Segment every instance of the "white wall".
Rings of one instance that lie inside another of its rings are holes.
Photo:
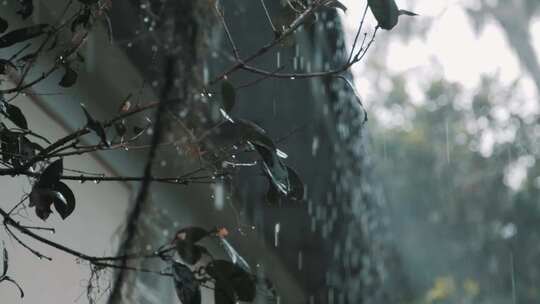
[[[47,232],[42,233],[55,241],[92,255],[114,254],[118,241],[118,230],[126,213],[130,192],[126,184],[116,182],[95,184],[89,182],[82,184],[75,182],[67,182],[75,194],[78,203],[74,212],[65,222],[53,213],[45,223],[37,217],[32,209],[28,209],[17,218],[24,224],[49,227],[54,227],[57,232],[53,235]],[[5,240],[10,256],[10,273],[26,291],[25,303],[55,304],[62,303],[73,303],[84,291],[85,281],[89,276],[89,267],[83,263],[78,265],[73,257],[48,247],[29,241],[32,247],[53,259],[53,261],[40,260],[9,238],[6,231],[0,230],[0,239]],[[32,128],[52,139],[65,135],[66,131],[36,106],[34,101],[28,98],[21,98],[16,102],[23,110]],[[29,192],[31,186],[27,178],[0,177],[0,207],[6,210],[18,202],[23,194]],[[95,159],[89,156],[79,156],[65,159],[65,167],[103,173],[111,173]],[[24,303],[19,299],[17,290],[8,284],[0,284],[0,304]],[[85,295],[76,303],[87,303]]]

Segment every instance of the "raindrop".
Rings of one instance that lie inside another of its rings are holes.
[[[214,184],[214,206],[216,210],[223,210],[224,206],[224,195],[225,197],[224,185],[220,182],[218,182]]]
[[[276,149],[276,152],[279,157],[284,159],[288,158],[288,155],[286,153],[279,149]]]
[[[299,251],[298,254],[298,270],[302,270],[303,268],[303,255],[302,251]]]
[[[317,153],[319,146],[319,139],[316,135],[314,138],[313,136],[312,145],[312,154],[314,157]]]
[[[446,155],[447,163],[450,163],[450,154],[449,137],[449,127],[448,120],[445,120],[445,131],[446,149]]]
[[[274,246],[277,247],[279,246],[279,239],[280,227],[280,223],[276,223],[274,229]]]

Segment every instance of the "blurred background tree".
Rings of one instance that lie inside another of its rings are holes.
[[[366,65],[357,69],[355,75],[359,91],[366,97],[371,120],[372,155],[375,159],[378,180],[383,184],[398,258],[404,267],[408,286],[396,292],[402,303],[538,303],[540,296],[538,284],[540,267],[536,266],[540,252],[538,226],[540,222],[539,119],[538,94],[540,87],[539,51],[538,47],[540,2],[523,0],[507,1],[412,1],[397,1],[399,6],[410,8],[422,16],[413,22],[403,21],[398,29],[390,35],[381,35]]]

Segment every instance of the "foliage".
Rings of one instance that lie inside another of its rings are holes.
[[[529,160],[538,158],[536,122],[518,108],[512,109],[512,102],[520,99],[514,88],[502,85],[498,78],[485,76],[476,93],[469,97],[459,85],[442,80],[435,80],[427,86],[422,103],[414,104],[400,87],[400,78],[394,79],[394,90],[387,95],[387,107],[407,114],[404,124],[389,127],[381,125],[375,130],[379,175],[383,177],[392,176],[383,180],[394,215],[392,219],[403,249],[404,263],[423,269],[422,273],[409,278],[417,287],[414,301],[420,303],[490,303],[506,299],[513,293],[524,303],[535,303],[539,300],[535,282],[537,274],[530,266],[538,258],[536,224],[540,218],[537,202],[540,194],[536,180],[539,171],[537,163]],[[525,170],[527,177],[518,184],[509,177],[514,170]]]
[[[13,51],[12,57],[0,59],[0,74],[13,81],[5,81],[13,86],[0,90],[0,112],[5,119],[0,124],[1,157],[0,176],[27,176],[32,190],[22,195],[21,200],[8,211],[0,209],[6,231],[16,242],[38,258],[50,259],[19,238],[20,234],[70,255],[90,265],[93,277],[105,269],[120,269],[112,290],[112,298],[119,293],[125,271],[144,272],[172,278],[180,301],[185,304],[196,304],[202,302],[200,288],[213,288],[216,303],[253,302],[260,289],[270,292],[264,296],[275,299],[276,295],[269,280],[257,276],[246,261],[226,239],[227,230],[190,227],[179,230],[172,241],[153,251],[127,254],[124,246],[118,256],[106,257],[92,256],[56,242],[38,233],[43,230],[55,232],[52,228],[27,226],[18,219],[17,210],[32,208],[39,219],[47,221],[54,210],[64,221],[77,211],[76,196],[68,183],[73,181],[86,182],[134,181],[141,184],[133,209],[128,219],[126,245],[132,239],[147,200],[148,190],[152,182],[186,186],[199,183],[210,184],[218,177],[232,178],[236,169],[246,164],[235,163],[234,156],[241,153],[250,159],[249,166],[258,164],[269,182],[267,200],[277,205],[278,201],[301,201],[306,197],[302,179],[286,162],[287,155],[277,148],[276,142],[264,129],[253,122],[233,115],[238,90],[268,78],[293,79],[305,79],[317,77],[335,77],[345,79],[342,74],[362,59],[375,39],[376,28],[370,40],[355,40],[348,60],[336,69],[305,73],[269,71],[256,67],[253,62],[270,50],[286,42],[298,29],[316,22],[318,12],[331,9],[346,11],[346,7],[338,0],[292,1],[283,7],[289,18],[276,28],[263,2],[263,7],[274,32],[274,38],[250,55],[242,57],[228,26],[219,1],[214,1],[216,18],[221,23],[234,60],[225,71],[217,75],[203,87],[190,89],[209,95],[216,91],[220,92],[219,108],[221,116],[215,124],[205,129],[204,135],[197,139],[183,123],[187,136],[178,141],[193,149],[203,165],[195,171],[176,176],[154,176],[153,169],[158,145],[171,144],[163,141],[165,120],[190,120],[175,116],[172,109],[186,99],[189,94],[180,95],[174,88],[179,81],[174,75],[173,66],[177,63],[191,60],[180,50],[166,50],[164,56],[167,60],[163,73],[165,80],[158,102],[133,105],[129,97],[119,102],[118,112],[111,114],[108,120],[98,120],[86,106],[81,105],[81,112],[86,120],[78,129],[60,138],[49,140],[36,131],[17,103],[20,96],[58,72],[63,74],[57,86],[66,90],[76,86],[79,80],[79,66],[86,61],[80,51],[97,24],[106,23],[111,42],[113,37],[109,15],[112,2],[107,0],[81,0],[67,2],[58,21],[50,24],[35,24],[15,29],[4,19],[0,18],[0,48]],[[144,173],[140,176],[106,176],[83,172],[79,175],[70,175],[73,169],[64,168],[64,159],[100,151],[128,149],[136,146],[147,133],[152,133]],[[389,30],[396,25],[398,15],[409,12],[399,10],[391,0],[380,6],[371,0],[365,4],[371,8],[381,28]],[[144,259],[159,258],[169,265],[170,272],[128,266],[128,261]],[[229,80],[230,75],[240,71],[261,77],[250,84],[238,85]],[[202,241],[216,240],[230,259],[215,259]],[[19,1],[18,13],[22,19],[27,19],[34,14],[33,0]],[[4,247],[3,268],[0,282],[12,282],[23,293],[21,288],[8,274],[8,253]],[[153,112],[154,119],[147,119],[147,125],[140,127],[137,114]],[[35,73],[51,55],[55,63],[43,72]],[[81,144],[81,140],[91,134],[99,140],[92,144]],[[155,25],[164,27],[185,20],[177,16],[173,21]],[[363,30],[364,20],[359,20],[358,35]],[[208,109],[196,115],[208,116]],[[174,29],[183,34],[184,27]]]

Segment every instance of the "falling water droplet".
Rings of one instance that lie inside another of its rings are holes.
[[[280,227],[280,223],[276,223],[274,229],[274,246],[277,247],[279,246],[279,239]]]
[[[298,270],[302,270],[303,268],[303,255],[302,251],[299,251],[298,254]]]
[[[450,154],[449,137],[449,126],[447,118],[445,121],[445,130],[446,148],[446,155],[447,163],[450,163]]]
[[[224,185],[220,182],[218,182],[214,184],[214,206],[216,210],[223,210],[224,206],[224,195],[225,197]]]
[[[279,149],[276,149],[277,156],[279,156],[279,157],[284,159],[288,158],[288,155],[286,153]]]

